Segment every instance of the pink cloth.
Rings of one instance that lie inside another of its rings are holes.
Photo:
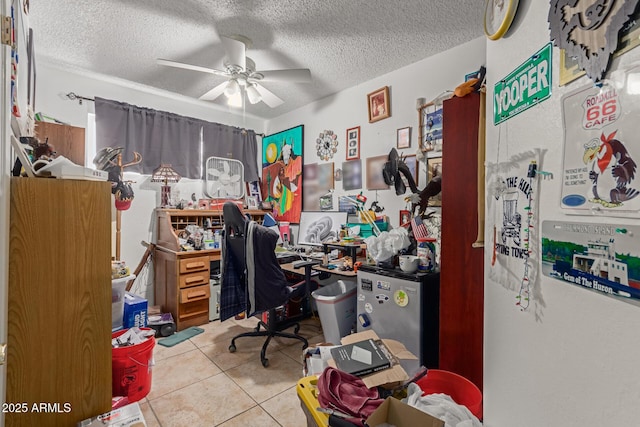
[[[319,393],[318,400],[321,407],[333,409],[354,416],[349,421],[363,425],[363,421],[367,419],[378,407],[384,400],[379,395],[377,388],[367,388],[359,377],[352,375],[331,367],[327,367],[319,377],[317,385]]]

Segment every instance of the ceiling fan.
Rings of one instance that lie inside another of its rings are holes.
[[[282,104],[283,100],[260,84],[262,82],[288,82],[307,83],[311,81],[311,74],[309,69],[287,69],[256,71],[255,61],[246,56],[246,49],[251,46],[251,40],[243,36],[236,36],[232,38],[220,36],[225,52],[223,63],[224,69],[220,70],[164,59],[157,59],[158,64],[226,77],[227,81],[223,82],[204,94],[198,99],[210,101],[214,100],[224,93],[230,100],[239,98],[241,106],[241,94],[244,89],[250,103],[255,104],[262,101],[270,107],[275,108]]]

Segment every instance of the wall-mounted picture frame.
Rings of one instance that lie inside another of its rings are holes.
[[[259,202],[257,196],[247,196],[247,205],[248,209],[259,209],[261,205],[261,202]]]
[[[436,176],[442,176],[442,157],[428,157],[427,162],[428,182]],[[430,198],[427,206],[442,206],[442,199],[441,197],[442,193],[437,194],[439,195]]]
[[[360,126],[357,126],[346,130],[346,160],[356,160],[360,158]]]
[[[368,109],[369,123],[373,123],[391,116],[389,96],[389,86],[384,87],[372,92],[367,95]]]
[[[403,156],[403,159],[405,163],[408,167],[411,172],[413,178],[416,185],[418,185],[419,181],[419,165],[415,154],[413,155],[409,155]],[[403,180],[404,179],[404,175],[402,175]]]
[[[388,155],[383,155],[366,158],[366,186],[367,190],[387,190],[391,187],[384,181],[382,170],[383,171],[385,164],[388,160]]]
[[[443,117],[442,105],[437,106],[435,103],[429,103],[420,107],[418,112],[419,116],[419,134],[418,139],[419,147],[422,152],[435,151],[442,151],[442,125]]]
[[[342,178],[343,190],[353,190],[362,188],[362,168],[361,159],[356,160],[348,161],[342,163]]]
[[[397,148],[400,149],[410,148],[411,144],[411,134],[410,136],[411,127],[405,127],[403,128],[397,129]]]
[[[409,210],[400,210],[399,213],[399,226],[401,227],[409,223],[411,219],[411,214]]]

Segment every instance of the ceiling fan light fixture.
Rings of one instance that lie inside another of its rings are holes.
[[[261,101],[262,100],[262,96],[261,95],[258,91],[255,85],[256,84],[251,84],[247,86],[246,91],[248,99],[251,104],[255,104]]]
[[[232,107],[237,107],[239,108],[243,106],[243,102],[242,95],[240,91],[238,91],[233,95],[228,97],[227,104],[228,105]]]
[[[237,80],[234,78],[235,79],[230,79],[224,91],[225,95],[229,98],[235,97],[233,96],[240,93],[240,87]]]

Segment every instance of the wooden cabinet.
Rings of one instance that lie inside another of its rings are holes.
[[[216,230],[221,230],[223,226],[223,220],[222,211],[204,210],[192,210],[156,209],[157,231],[155,258],[155,304],[160,305],[163,312],[171,312],[176,323],[178,331],[188,327],[203,324],[209,322],[210,274],[210,262],[220,260],[220,249],[213,249],[186,251],[181,251],[178,235],[190,225],[195,225],[203,229]],[[256,210],[244,210],[257,222],[262,223],[265,212]]]
[[[57,155],[65,157],[78,165],[85,165],[85,129],[83,128],[66,125],[38,121],[36,124],[36,135],[43,144],[48,138],[48,142],[54,146]]]
[[[443,157],[441,252],[440,337],[440,368],[457,373],[467,378],[481,388],[483,383],[483,309],[484,295],[483,248],[472,248],[478,233],[477,201],[478,187],[478,142],[480,94],[473,93],[462,98],[455,97],[443,103]]]
[[[28,413],[6,413],[6,426],[74,426],[79,421],[108,411],[111,407],[112,356],[111,347],[111,213],[110,182],[100,182],[38,178],[13,178],[11,182],[10,203],[10,221],[6,403],[26,402],[29,406]],[[50,412],[33,412],[31,404],[49,403]],[[65,409],[67,402],[72,410]]]

